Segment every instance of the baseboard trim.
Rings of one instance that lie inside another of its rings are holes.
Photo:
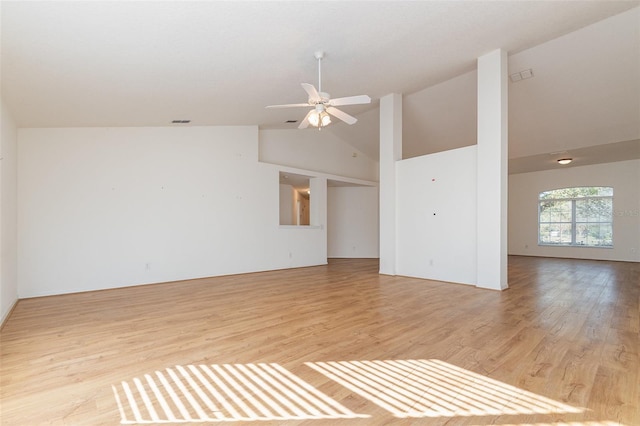
[[[16,299],[11,307],[8,311],[6,315],[4,316],[0,322],[0,330],[1,332],[6,323],[11,316],[18,303],[20,299]]]

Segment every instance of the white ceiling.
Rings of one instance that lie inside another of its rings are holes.
[[[265,110],[265,105],[306,101],[300,82],[318,83],[314,51],[327,51],[323,66],[323,88],[334,97],[368,94],[375,100],[371,105],[343,107],[361,120],[355,126],[335,125],[334,131],[365,154],[377,159],[377,99],[392,92],[418,96],[428,87],[475,70],[476,58],[498,47],[508,50],[511,61],[536,46],[640,5],[639,1],[204,1],[109,1],[37,2],[1,1],[1,69],[2,97],[20,127],[133,126],[164,126],[176,119],[190,119],[192,125],[258,125],[262,128],[295,128],[296,124],[284,124],[287,119],[302,119],[304,110]],[[511,137],[519,157],[539,154]],[[407,133],[407,140],[420,140],[425,131],[417,126],[414,135]],[[548,65],[549,57],[534,60],[533,69]],[[536,124],[520,114],[527,130]],[[563,70],[580,78],[580,70]],[[629,59],[640,63],[640,55]]]

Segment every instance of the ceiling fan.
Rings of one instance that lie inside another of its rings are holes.
[[[306,128],[310,125],[319,129],[328,125],[331,123],[331,115],[351,125],[357,122],[356,118],[334,107],[339,106],[361,104],[367,104],[371,102],[371,98],[366,95],[360,95],[331,99],[329,94],[322,91],[321,80],[321,62],[324,56],[324,52],[318,51],[314,55],[318,62],[318,90],[312,84],[302,83],[302,87],[308,93],[308,103],[276,105],[267,106],[267,108],[312,107],[298,127],[300,129]]]

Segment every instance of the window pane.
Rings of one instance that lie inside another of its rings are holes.
[[[540,224],[540,234],[539,238],[541,244],[571,244],[571,231],[572,229],[571,224],[565,223],[550,223],[548,224]]]
[[[597,198],[593,199],[576,200],[576,222],[610,222],[612,217],[612,199],[608,198]]]
[[[564,188],[541,192],[539,195],[539,200],[548,199],[556,199],[577,198],[588,197],[609,196],[613,196],[613,187],[574,187],[572,188]]]
[[[583,223],[576,225],[576,244],[580,245],[599,246],[612,246],[612,227],[611,223]]]
[[[552,220],[551,217],[553,202],[546,201],[544,202],[540,202],[539,213],[539,220],[541,223],[545,222],[549,222]]]
[[[560,243],[563,244],[571,244],[572,240],[572,225],[570,224],[562,224],[560,227]]]
[[[613,188],[611,187],[596,187],[598,191],[598,196],[613,196]]]
[[[540,216],[539,220],[541,223],[546,222],[571,222],[571,201],[544,201],[540,203]]]

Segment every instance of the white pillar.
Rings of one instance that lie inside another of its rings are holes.
[[[327,179],[322,177],[315,177],[309,179],[310,199],[310,225],[320,227],[322,234],[322,241],[319,247],[320,247],[323,252],[321,256],[326,259],[327,257],[327,231],[326,227],[327,219]]]
[[[502,290],[508,287],[507,278],[507,190],[508,166],[507,159],[508,139],[507,54],[501,48],[478,58],[477,175],[477,287]]]
[[[390,94],[380,98],[380,144],[379,163],[380,195],[379,199],[380,241],[380,274],[396,275],[396,254],[397,250],[396,237],[396,162],[402,158],[402,94]]]

